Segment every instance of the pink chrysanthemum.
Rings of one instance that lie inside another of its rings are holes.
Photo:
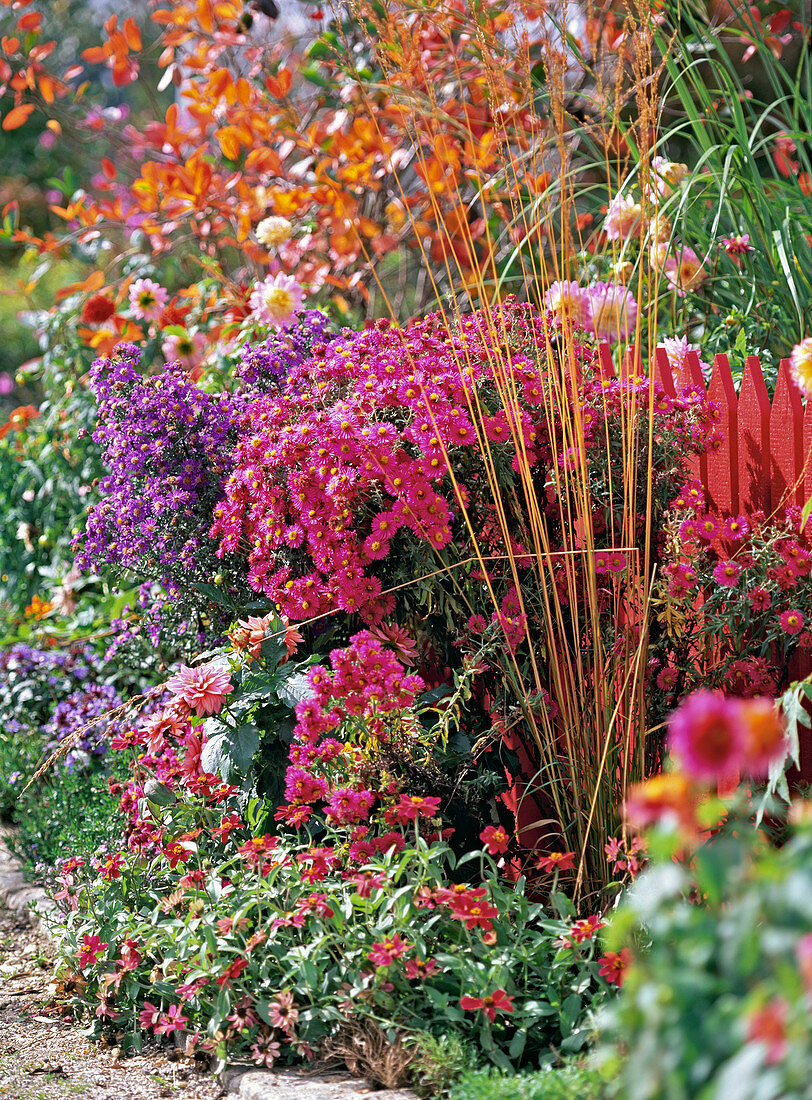
[[[696,346],[689,343],[684,335],[683,337],[667,337],[662,341],[662,345],[666,352],[674,378],[678,386],[688,385],[692,381],[688,367],[687,360],[688,352],[693,351],[699,353],[700,349]],[[706,381],[710,378],[711,366],[700,359],[700,366]]]
[[[304,292],[302,287],[292,276],[279,274],[267,278],[256,286],[250,297],[249,304],[256,321],[278,328],[292,317],[294,311],[301,306]]]
[[[134,281],[129,290],[129,304],[134,315],[137,319],[148,320],[157,320],[168,298],[168,291],[150,278],[141,278]]]
[[[585,327],[594,333],[598,338],[613,341],[620,339],[628,339],[634,328],[638,313],[638,306],[634,295],[623,285],[601,282],[583,292]]]
[[[728,777],[742,766],[745,751],[746,733],[742,719],[740,702],[710,691],[700,690],[689,696],[669,718],[669,747],[680,762],[684,773],[690,778],[700,781],[714,781]]]
[[[179,703],[198,716],[211,715],[219,712],[224,704],[226,695],[234,690],[227,670],[214,664],[208,664],[193,668],[182,665],[176,675],[167,682],[167,688]]]

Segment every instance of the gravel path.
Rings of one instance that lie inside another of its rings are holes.
[[[42,932],[29,926],[26,918],[3,907],[0,911],[0,1095],[11,1100],[65,1100],[82,1096],[90,1100],[158,1100],[177,1096],[189,1100],[217,1100],[225,1095],[223,1088],[209,1073],[203,1073],[184,1059],[170,1060],[171,1050],[158,1048],[146,1053],[119,1059],[117,1050],[94,1044],[81,1034],[81,1028],[62,1019],[55,998],[49,942]]]

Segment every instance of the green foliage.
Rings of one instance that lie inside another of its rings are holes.
[[[749,824],[750,804],[743,803],[738,817],[695,851],[689,864],[674,862],[673,854],[685,838],[659,836],[652,839],[659,858],[633,885],[612,924],[610,942],[635,942],[640,946],[618,999],[604,1009],[597,1020],[601,1043],[597,1056],[606,1073],[617,1072],[609,1095],[629,1100],[805,1100],[812,1095],[812,1048],[809,1043],[809,998],[812,991],[810,912],[812,905],[812,824],[807,817],[782,849],[773,847]]]
[[[25,774],[16,784],[20,791],[13,804],[13,819],[18,829],[6,840],[13,852],[22,860],[25,873],[35,878],[48,871],[68,852],[81,857],[96,855],[107,845],[117,842],[122,828],[117,806],[110,796],[108,780],[111,776],[106,768],[70,774],[62,766],[54,766],[35,784],[23,791],[30,774]],[[115,757],[113,776],[123,779],[125,772]]]
[[[529,898],[524,881],[505,882],[486,853],[473,853],[459,862],[444,842],[427,843],[419,833],[401,852],[394,847],[350,871],[319,865],[324,854],[335,850],[267,836],[248,839],[241,829],[218,840],[209,831],[221,815],[195,798],[178,796],[170,805],[150,808],[160,819],[161,848],[113,853],[114,874],[107,864],[69,869],[56,880],[67,889],[65,923],[54,927],[64,965],[81,970],[87,983],[74,999],[75,1011],[94,1017],[100,1000],[109,1004],[112,1024],[128,1029],[125,1047],[141,1043],[134,1021],[147,1001],[165,1012],[179,1000],[210,1053],[221,1059],[264,1037],[260,1021],[226,1029],[237,1005],[247,1003],[268,1024],[268,1005],[285,990],[294,996],[298,1013],[296,1040],[317,1049],[346,1025],[370,1023],[403,1038],[434,1036],[435,1077],[460,1063],[452,1038],[480,1049],[488,1060],[502,1068],[547,1063],[560,1051],[582,1051],[589,1037],[589,1014],[608,988],[598,974],[599,947],[594,937],[568,948],[557,943],[570,931],[570,917]],[[449,882],[473,874],[476,858],[493,925],[484,931],[453,915],[453,899],[471,893],[466,884],[448,894]],[[121,970],[117,960],[125,939],[136,945],[139,957],[114,995],[105,976]],[[462,1008],[461,997],[484,998],[501,989],[510,1007],[497,1007],[492,1021],[481,1007]],[[83,944],[94,935],[107,945],[97,962],[77,961]],[[400,946],[383,965],[375,952],[388,942]],[[427,972],[410,975],[408,965],[421,959]]]
[[[457,1082],[450,1094],[450,1100],[597,1100],[604,1095],[602,1080],[595,1071],[573,1064],[556,1069],[547,1069],[535,1073],[511,1076],[491,1070],[481,1070],[470,1072]]]

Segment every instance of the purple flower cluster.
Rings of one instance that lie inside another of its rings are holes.
[[[206,393],[195,386],[179,364],[170,365],[163,373],[144,377],[139,372],[140,351],[132,344],[118,345],[112,359],[96,360],[91,377],[99,406],[98,423],[93,438],[102,448],[109,473],[99,484],[100,501],[89,511],[86,532],[78,538],[77,566],[86,571],[105,563],[163,581],[182,577],[187,586],[196,579],[208,579],[216,570],[213,555],[206,554],[212,507],[221,494],[220,483],[229,468],[236,414],[229,395]]]
[[[282,385],[291,372],[309,357],[313,348],[330,342],[336,334],[333,324],[325,314],[318,310],[300,310],[295,313],[294,318],[264,342],[253,347],[247,344],[242,349],[239,363],[235,370],[235,375],[251,393],[252,397],[272,390]]]
[[[56,706],[51,719],[44,728],[49,740],[47,749],[52,750],[66,738],[83,730],[75,745],[70,749],[65,758],[65,767],[70,772],[86,768],[94,758],[98,759],[106,754],[109,740],[124,729],[124,722],[103,718],[107,713],[121,705],[121,699],[112,685],[89,684],[73,692]],[[95,723],[87,729],[82,729],[90,723]]]
[[[0,651],[0,723],[5,734],[18,732],[23,724],[30,725],[44,720],[49,714],[55,698],[63,697],[83,684],[92,676],[93,651],[90,647],[76,645],[66,650],[38,650],[22,643]]]

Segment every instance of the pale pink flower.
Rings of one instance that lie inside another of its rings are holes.
[[[585,327],[596,334],[597,338],[611,341],[628,338],[633,331],[637,319],[638,309],[635,297],[626,287],[616,284],[600,282],[594,287],[583,291]]]
[[[211,715],[219,712],[224,704],[226,695],[233,690],[228,671],[212,663],[194,668],[182,665],[176,675],[167,682],[166,686],[175,698],[175,704],[180,703],[198,716]]]
[[[185,332],[181,334],[169,334],[163,338],[161,348],[163,356],[167,363],[179,362],[188,371],[194,367],[198,358],[206,348],[206,339],[204,334],[200,333],[191,334]]]
[[[129,304],[134,315],[137,319],[150,320],[157,320],[168,298],[168,291],[153,280],[148,278],[140,278],[133,282],[129,290]]]
[[[618,194],[614,196],[608,205],[603,227],[608,241],[618,240],[623,241],[640,235],[642,220],[642,209],[640,204],[629,195]]]
[[[678,386],[688,385],[692,382],[687,363],[687,357],[690,350],[699,353],[700,349],[695,345],[688,342],[687,337],[669,337],[662,340],[662,345],[666,352],[674,378]],[[711,365],[699,359],[704,379],[709,380],[712,369]]]
[[[552,283],[543,298],[543,305],[562,320],[578,326],[583,326],[585,319],[583,296],[583,288],[575,281],[557,281]]]
[[[256,286],[250,297],[249,304],[255,319],[261,323],[278,328],[292,317],[294,311],[301,306],[304,292],[302,287],[292,276],[278,274],[267,278]]]
[[[790,355],[790,365],[791,373],[799,389],[808,397],[812,392],[812,337],[807,337],[794,347]]]
[[[670,161],[666,158],[658,155],[653,158],[651,166],[653,189],[655,194],[663,198],[667,198],[671,196],[683,181],[688,173],[688,166],[682,163]]]

